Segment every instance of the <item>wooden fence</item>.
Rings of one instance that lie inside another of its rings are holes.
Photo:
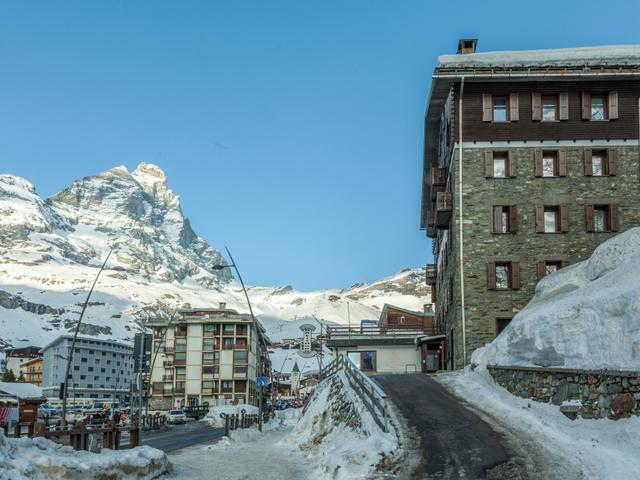
[[[87,425],[81,421],[65,426],[49,426],[39,423],[20,422],[15,424],[13,432],[9,432],[8,424],[3,426],[5,436],[17,438],[25,436],[30,437],[43,437],[59,443],[72,446],[74,450],[87,450],[98,451],[102,448],[107,448],[115,450],[126,448],[133,448],[140,445],[140,435],[136,420],[132,422],[131,426],[118,426],[112,420],[100,425]],[[128,439],[126,443],[121,440]]]
[[[347,357],[343,355],[339,355],[336,359],[324,368],[322,372],[322,380],[328,378],[341,370],[344,371],[348,382],[357,394],[380,428],[386,433],[389,429],[388,423],[389,411],[386,399],[386,395],[382,389],[366,375]]]
[[[227,414],[225,417],[224,435],[230,438],[230,431],[238,429],[251,428],[259,423],[259,414]],[[268,422],[271,417],[270,412],[263,412],[263,424]]]

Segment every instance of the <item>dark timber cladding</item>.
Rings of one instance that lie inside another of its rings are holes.
[[[459,48],[460,54],[442,56],[434,73],[426,115],[421,226],[433,240],[434,264],[428,265],[426,281],[431,285],[435,304],[435,329],[446,334],[444,357],[446,368],[455,369],[469,363],[472,351],[493,340],[531,299],[540,280],[558,270],[588,258],[596,247],[619,232],[640,225],[640,46],[516,52],[464,53],[475,49]]]

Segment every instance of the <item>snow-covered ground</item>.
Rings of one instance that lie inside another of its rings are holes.
[[[159,450],[146,446],[116,451],[104,449],[100,454],[86,451],[74,451],[69,447],[60,445],[44,438],[32,438],[8,439],[0,432],[0,480],[100,480],[104,479],[117,480],[136,479],[143,480],[157,478],[169,470],[169,463],[166,454]]]
[[[350,387],[342,373],[338,373],[330,380],[319,385],[304,415],[301,410],[291,409],[277,412],[277,417],[264,425],[264,433],[260,434],[256,428],[232,431],[230,440],[226,438],[215,444],[188,448],[169,455],[174,468],[173,479],[206,479],[211,472],[225,472],[218,477],[225,480],[256,478],[264,480],[301,479],[328,480],[347,480],[395,478],[400,456],[398,437],[393,427],[388,433],[382,432]]]
[[[183,480],[216,478],[227,480],[235,480],[258,479],[262,480],[305,479],[315,478],[310,476],[305,457],[294,445],[287,445],[282,441],[291,432],[299,414],[298,410],[290,409],[278,413],[278,417],[263,425],[263,434],[255,428],[231,431],[231,439],[225,437],[217,443],[210,445],[203,445],[180,450],[169,455],[174,472],[168,478]]]
[[[560,270],[539,282],[533,299],[522,311],[518,313],[503,332],[491,343],[473,353],[472,362],[482,368],[488,364],[516,365],[558,366],[585,369],[605,369],[640,370],[640,228],[633,228],[601,244],[588,260]]]
[[[516,397],[495,383],[486,372],[472,372],[468,371],[437,374],[434,378],[489,417],[490,422],[500,425],[516,437],[522,446],[528,445],[542,453],[549,469],[555,476],[545,478],[555,478],[565,480],[613,480],[638,478],[640,468],[640,418],[636,417],[615,421],[606,419],[594,420],[570,420],[561,413],[558,407]]]

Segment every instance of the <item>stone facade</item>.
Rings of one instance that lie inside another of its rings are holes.
[[[568,265],[587,259],[597,246],[618,233],[640,224],[640,183],[637,141],[613,141],[561,142],[530,142],[532,146],[523,146],[524,142],[505,143],[497,142],[463,148],[463,253],[466,326],[466,364],[474,350],[493,340],[498,333],[498,318],[504,324],[527,304],[533,296],[537,282],[536,263],[542,261],[560,261]],[[436,316],[438,325],[447,335],[447,368],[462,368],[463,360],[460,273],[460,225],[458,193],[459,169],[459,149],[455,148],[450,166],[449,191],[453,191],[453,208],[450,226],[445,235],[439,233]],[[585,204],[614,204],[619,206],[619,232],[587,233],[585,222]],[[585,148],[598,149],[615,149],[618,167],[617,176],[590,177],[584,174],[583,156]],[[487,262],[518,262],[520,267],[520,288],[512,290],[490,290],[487,285]],[[569,230],[565,233],[536,233],[535,206],[567,206]],[[534,154],[535,149],[566,151],[567,175],[562,177],[535,177]],[[484,156],[487,150],[513,150],[516,160],[516,173],[512,178],[485,178]],[[493,233],[492,207],[517,205],[517,233]]]
[[[636,372],[612,371],[592,371],[556,368],[495,366],[489,366],[488,370],[496,382],[513,394],[517,396],[555,405],[561,405],[563,401],[576,400],[582,401],[577,414],[583,418],[622,418],[632,415],[640,415],[640,374]]]

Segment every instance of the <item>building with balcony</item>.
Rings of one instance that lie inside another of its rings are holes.
[[[255,377],[271,375],[267,346],[269,341],[261,324],[247,314],[241,314],[221,304],[218,309],[212,308],[182,309],[177,311],[178,317],[171,322],[163,320],[150,321],[147,325],[154,333],[152,358],[156,356],[151,373],[152,390],[150,401],[151,409],[169,409],[175,406],[239,403],[258,404],[258,394]]]
[[[425,120],[424,163],[421,225],[433,242],[434,264],[427,266],[426,281],[432,286],[437,328],[446,335],[444,354],[446,368],[458,369],[469,363],[472,351],[493,340],[532,298],[538,281],[552,272],[588,258],[597,246],[619,232],[640,224],[639,102],[640,94],[640,46],[633,46],[512,52],[476,53],[477,40],[461,40],[457,55],[441,55],[433,76]]]
[[[22,364],[21,371],[23,377],[25,382],[33,384],[37,386],[42,386],[42,377],[43,361],[42,357],[38,357],[30,360]]]
[[[133,349],[131,345],[110,340],[101,340],[94,337],[78,337],[74,349],[67,385],[67,395],[69,399],[78,398],[111,399],[127,402],[133,379]],[[58,398],[60,384],[64,381],[67,359],[71,350],[73,335],[62,335],[43,348],[42,387],[44,394],[48,397]]]
[[[331,349],[336,359],[339,355],[347,355],[356,366],[366,374],[430,372],[441,369],[444,336],[437,330],[434,321],[434,313],[427,308],[422,312],[414,311],[386,304],[376,325],[361,325],[357,327],[341,326],[328,326],[325,339],[327,347]]]
[[[42,357],[41,351],[41,347],[33,346],[24,346],[26,347],[9,348],[5,349],[5,359],[4,359],[2,372],[11,370],[16,377],[17,378],[22,370],[22,365],[34,359]]]

